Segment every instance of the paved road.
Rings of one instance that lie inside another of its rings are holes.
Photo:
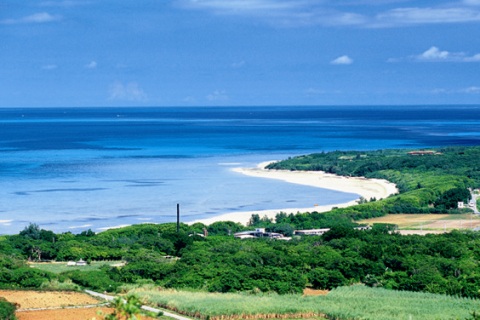
[[[191,318],[189,318],[181,316],[162,310],[146,306],[145,306],[140,307],[144,310],[156,313],[161,312],[166,316],[169,317],[179,320],[191,320]],[[103,299],[107,301],[112,301],[116,297],[103,294],[88,290],[85,290],[85,292],[95,297],[97,297]]]
[[[472,199],[474,203],[474,205],[472,209],[473,209],[475,214],[480,214],[480,213],[477,207],[477,199],[480,198],[480,195],[474,194],[476,193],[471,192]]]
[[[474,195],[473,199],[474,201],[474,208],[473,208],[475,213],[478,214],[480,214],[480,213],[477,206],[477,200],[480,196],[478,195]]]

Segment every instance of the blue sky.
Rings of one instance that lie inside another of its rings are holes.
[[[398,0],[155,0],[63,0],[39,1],[0,0],[0,107],[87,106],[182,106],[251,105],[468,104],[480,104],[480,0],[420,1]]]

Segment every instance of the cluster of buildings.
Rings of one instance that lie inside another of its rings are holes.
[[[267,232],[266,233],[265,228],[256,228],[256,229],[252,231],[248,231],[238,232],[234,234],[234,237],[240,239],[262,238],[268,238],[280,240],[291,240],[291,237],[286,237],[282,234],[273,232]]]
[[[415,156],[433,155],[442,155],[442,153],[430,150],[422,150],[420,151],[414,151],[408,152],[408,155]]]
[[[286,237],[280,233],[270,232],[266,232],[264,228],[256,228],[255,230],[249,231],[238,232],[234,234],[234,237],[240,239],[263,238],[267,238],[279,240],[291,240],[291,237]],[[323,228],[319,229],[298,230],[294,231],[294,235],[303,236],[315,236],[322,235],[330,230],[330,228]],[[364,226],[362,227],[356,227],[353,229],[360,230],[367,230],[371,228],[368,226]]]

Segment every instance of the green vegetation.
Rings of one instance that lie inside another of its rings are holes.
[[[134,295],[130,294],[124,299],[117,296],[109,305],[114,309],[112,313],[105,315],[100,313],[104,320],[138,320],[137,315],[143,314],[148,316],[151,318],[157,318],[161,317],[164,313],[154,314],[155,313],[145,311],[141,309],[142,304],[138,297]]]
[[[0,319],[5,320],[15,320],[17,319],[15,315],[16,306],[13,304],[5,300],[4,298],[0,297]]]
[[[33,269],[28,266],[25,261],[20,259],[20,258],[8,256],[4,253],[0,253],[0,288],[5,289],[32,288],[41,288],[42,284],[46,282],[49,282],[55,278],[55,275],[45,271]]]
[[[158,247],[141,248],[124,246],[122,258],[128,262],[125,266],[111,266],[106,264],[95,270],[86,271],[72,269],[58,274],[29,267],[20,260],[1,254],[0,286],[7,288],[88,288],[99,291],[115,292],[122,285],[147,280],[165,288],[190,289],[214,292],[275,292],[281,294],[301,293],[305,287],[320,289],[330,289],[340,286],[362,283],[368,286],[399,290],[418,291],[476,298],[480,298],[479,288],[480,284],[480,250],[480,234],[472,231],[456,231],[446,234],[419,236],[402,236],[392,232],[392,226],[377,224],[371,230],[361,231],[342,224],[335,226],[322,236],[296,238],[289,242],[264,239],[239,240],[229,236],[190,237],[185,234],[158,233],[154,236],[161,249],[167,241],[171,241],[173,248],[178,247],[177,255],[180,259],[165,257],[158,252]],[[147,230],[161,230],[169,227],[164,225],[138,225],[115,230],[116,235],[122,234],[122,242],[136,244],[131,239],[142,241],[141,232],[148,238]],[[108,233],[93,234],[84,240],[90,244],[103,241]],[[3,241],[4,245],[18,242],[18,236],[9,236]],[[116,251],[117,238],[108,237],[113,244],[111,250]],[[50,245],[70,246],[59,241]],[[74,236],[70,242],[82,243]],[[103,251],[109,245],[102,243]],[[55,236],[61,239],[65,234]],[[33,245],[39,245],[40,239]]]
[[[101,267],[106,266],[113,267],[111,266],[121,265],[121,262],[117,261],[91,261],[88,265],[84,266],[68,266],[66,262],[46,263],[29,263],[30,267],[40,270],[52,273],[57,274],[70,271],[79,270],[83,272],[98,271]]]
[[[267,168],[274,169],[323,171],[340,175],[384,179],[394,182],[400,190],[400,194],[386,199],[366,199],[359,205],[348,208],[336,209],[324,215],[322,219],[328,219],[334,217],[342,217],[348,220],[355,220],[373,218],[393,213],[462,213],[470,209],[457,209],[457,203],[461,201],[468,202],[471,196],[468,188],[480,188],[480,147],[452,147],[450,148],[440,148],[430,152],[412,154],[412,150],[388,150],[361,152],[352,151],[344,152],[339,151],[301,156],[270,164]],[[281,221],[284,223],[293,223],[300,218],[291,216]],[[324,223],[313,221],[310,225],[319,227]]]
[[[215,294],[202,292],[193,292],[170,290],[159,290],[155,288],[142,288],[130,290],[131,292],[155,305],[177,311],[183,314],[204,319],[214,319],[239,318],[246,316],[261,318],[276,316],[307,316],[312,318],[326,315],[328,319],[370,319],[374,320],[401,319],[464,319],[476,310],[480,310],[480,301],[466,298],[461,298],[435,294],[404,292],[355,285],[355,286],[337,288],[324,296],[281,295],[271,294],[258,294],[254,295],[242,293]]]
[[[478,262],[480,258],[476,248],[480,243],[480,235],[473,232],[461,232],[455,231],[447,234],[420,236],[402,236],[398,234],[390,234],[388,226],[376,225],[371,231],[360,231],[341,226],[333,228],[321,237],[307,237],[289,242],[255,239],[243,241],[225,238],[220,240],[214,239],[194,243],[184,251],[181,259],[177,261],[174,270],[158,283],[164,286],[174,288],[193,288],[210,291],[225,292],[248,291],[257,292],[300,293],[307,285],[320,289],[332,288],[337,286],[362,282],[369,286],[382,287],[390,289],[438,293],[480,298],[478,290],[480,283]]]

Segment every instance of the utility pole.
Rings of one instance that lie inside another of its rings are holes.
[[[177,234],[179,233],[180,229],[180,204],[177,204]]]

